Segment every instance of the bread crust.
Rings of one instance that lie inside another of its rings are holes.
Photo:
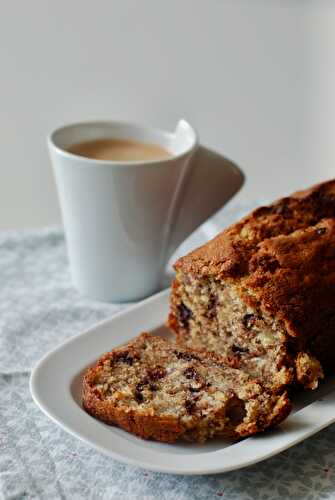
[[[287,235],[299,229],[303,229],[315,225],[323,219],[335,217],[335,180],[330,180],[305,190],[294,193],[290,196],[282,198],[270,205],[257,208],[248,215],[222,232],[212,240],[179,259],[175,264],[175,269],[202,275],[214,275],[218,277],[233,278],[249,275],[249,260],[257,252],[259,243],[270,238],[282,235]]]
[[[82,398],[83,406],[89,414],[110,425],[116,425],[133,434],[145,439],[151,439],[163,442],[174,442],[180,439],[184,439],[192,441],[201,441],[196,426],[196,420],[186,426],[178,416],[157,414],[151,409],[145,411],[124,406],[118,406],[115,402],[103,397],[96,388],[95,382],[106,360],[113,360],[123,352],[131,353],[131,355],[138,355],[139,347],[142,342],[150,342],[153,337],[146,332],[125,346],[113,350],[102,357],[95,366],[87,370],[84,376]],[[273,405],[267,414],[260,414],[252,422],[242,423],[233,431],[221,434],[234,439],[249,436],[279,424],[290,413],[291,405],[286,392],[279,396],[273,395]],[[184,349],[174,346],[173,348],[183,352],[195,353],[198,359],[222,364],[222,359],[214,353],[208,353],[202,350],[194,350]],[[259,383],[255,381],[258,392],[262,393],[262,389]],[[222,418],[218,412],[217,419]]]

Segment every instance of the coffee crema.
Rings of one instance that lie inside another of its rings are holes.
[[[159,145],[148,143],[144,143],[129,139],[123,139],[109,138],[107,139],[99,139],[79,142],[72,145],[67,149],[67,151],[74,154],[92,159],[115,161],[142,161],[159,160],[171,157],[173,155],[168,151]]]

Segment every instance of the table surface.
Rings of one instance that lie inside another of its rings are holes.
[[[28,385],[31,369],[41,356],[68,338],[81,332],[102,319],[110,317],[121,308],[117,305],[93,301],[79,295],[71,285],[63,233],[58,227],[33,231],[0,233],[0,485],[1,499],[75,499],[184,500],[220,498],[246,500],[255,499],[293,499],[297,500],[330,499],[335,497],[335,426],[332,426],[280,455],[249,468],[223,475],[194,477],[158,474],[121,464],[93,450],[85,444],[67,434],[45,416],[32,401]],[[245,211],[246,207],[228,207],[213,220],[211,225],[197,232],[178,251],[183,253],[208,238],[216,230],[235,220]]]

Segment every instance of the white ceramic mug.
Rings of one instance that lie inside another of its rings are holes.
[[[196,228],[233,196],[243,183],[243,175],[237,167],[221,156],[203,147],[199,147],[196,132],[185,120],[180,120],[174,132],[169,132],[129,123],[117,122],[90,122],[67,125],[52,132],[47,139],[57,185],[66,237],[73,283],[79,291],[93,298],[105,301],[130,301],[142,298],[158,290],[166,262],[180,243]],[[115,161],[97,160],[75,155],[66,151],[73,143],[100,138],[124,138],[161,145],[171,153],[171,157],[155,161]]]

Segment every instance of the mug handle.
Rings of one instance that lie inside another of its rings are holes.
[[[181,243],[198,227],[227,203],[240,189],[244,183],[245,176],[237,165],[230,160],[219,154],[203,146],[199,146],[191,160],[191,166],[182,195],[181,207],[175,221],[174,227],[171,234],[169,248],[167,257],[169,258]]]

